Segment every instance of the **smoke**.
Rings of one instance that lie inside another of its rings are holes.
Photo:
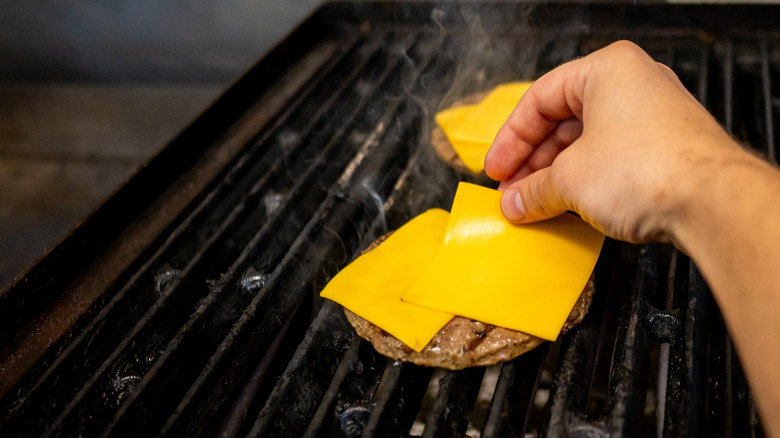
[[[587,25],[582,22],[582,15],[568,11],[560,16],[560,28],[553,31],[544,31],[533,23],[539,19],[539,11],[534,4],[468,3],[460,4],[449,3],[416,5],[400,4],[397,25],[384,49],[384,56],[397,60],[398,67],[392,74],[389,83],[395,91],[376,100],[369,92],[361,93],[361,99],[372,99],[365,112],[382,113],[397,104],[397,108],[391,119],[385,120],[381,132],[364,160],[384,160],[398,153],[397,144],[402,143],[398,166],[405,166],[401,178],[412,191],[396,200],[389,198],[394,191],[387,191],[385,175],[371,174],[353,178],[349,190],[351,198],[360,200],[367,212],[377,216],[382,231],[393,230],[415,215],[434,207],[449,209],[458,181],[464,180],[490,186],[498,184],[486,177],[460,173],[439,158],[431,147],[431,133],[435,127],[435,114],[469,95],[483,92],[505,82],[534,80],[551,68],[580,54],[579,39],[570,36],[587,33]],[[428,15],[421,27],[410,23],[421,23],[421,12]],[[551,8],[543,8],[547,14]]]

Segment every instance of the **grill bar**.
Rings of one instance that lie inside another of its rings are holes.
[[[610,379],[609,388],[610,394],[605,407],[611,434],[627,435],[640,428],[642,408],[647,390],[647,363],[644,359],[647,355],[651,317],[648,305],[652,294],[657,288],[657,280],[659,276],[658,258],[660,250],[656,244],[640,247],[637,277],[633,293],[627,301],[631,308],[629,312],[622,312],[623,315],[630,315],[629,319],[620,321],[616,346],[613,358],[613,373]]]
[[[423,437],[458,436],[464,436],[469,425],[469,415],[476,402],[481,383],[486,374],[484,369],[469,369],[457,371],[447,371],[438,381],[438,390],[430,411],[425,421],[425,426]]]
[[[354,374],[352,360],[349,355],[342,360],[339,370],[330,385],[323,401],[316,412],[307,432],[310,437],[321,433],[326,416],[332,418],[330,411],[334,409],[342,412],[338,421],[350,429],[357,421],[363,429],[368,421],[370,411],[363,405],[348,407],[353,399],[362,400],[371,399],[375,386],[365,384],[357,385],[364,390],[357,393],[340,385],[345,381],[352,382],[356,379],[363,381]],[[318,363],[322,361],[311,361],[304,362],[292,362],[281,381],[283,385],[278,385],[261,412],[252,430],[251,436],[271,434],[270,425],[274,425],[273,430],[287,431],[299,424],[300,418],[296,417],[280,419],[276,416],[290,414],[279,409],[288,404],[290,400],[296,400],[306,396],[299,391],[305,387],[307,392],[312,388],[327,383],[327,378],[323,379],[318,375],[319,380],[300,381],[303,371],[300,367],[308,367],[311,362]],[[386,231],[386,222],[397,223],[405,219],[394,219],[400,211],[406,211],[410,206],[406,202],[409,198],[409,188],[414,185],[412,180],[423,172],[419,167],[424,165],[423,157],[425,151],[421,149],[410,159],[408,164],[397,180],[382,209],[382,213],[374,219],[366,234],[367,238],[362,240],[360,249]],[[316,338],[311,342],[304,342],[296,355],[303,355],[316,345],[333,336],[331,324],[320,323],[316,320],[312,327],[322,338]],[[353,331],[348,325],[340,309],[328,302],[322,309],[319,318],[324,319],[329,318],[339,321],[352,336]],[[416,196],[428,197],[437,196],[437,192],[434,187],[428,187],[428,193],[417,191]],[[362,370],[367,360],[362,359],[357,366]],[[362,352],[373,348],[362,343]],[[321,330],[320,325],[328,325],[328,330]],[[334,404],[335,393],[339,395]],[[451,198],[453,194],[449,193],[446,197]],[[371,369],[377,366],[372,362]],[[408,212],[399,216],[408,216]],[[374,352],[373,357],[379,358]],[[317,366],[318,374],[321,367]]]
[[[303,423],[315,407],[320,394],[326,394],[321,404],[330,404],[336,396],[336,388],[332,386],[326,390],[320,384],[327,383],[338,366],[333,382],[344,382],[357,371],[364,372],[369,376],[378,380],[382,367],[376,359],[361,353],[359,344],[354,342],[355,335],[342,313],[333,303],[327,303],[323,307],[297,352],[291,361],[285,376],[276,387],[254,423],[251,434],[271,436],[276,435],[298,435],[300,430],[307,426]],[[357,421],[365,414],[364,407],[360,406],[355,410],[346,412],[344,422]],[[287,410],[283,408],[294,403],[305,403],[309,404],[305,409]],[[321,423],[310,425],[311,436],[316,436],[316,427],[324,427]],[[325,342],[333,347],[328,349],[312,348]],[[346,350],[351,353],[339,363],[340,357]],[[324,422],[324,409],[316,422]],[[358,388],[371,383],[355,382]]]
[[[337,435],[336,431],[344,430],[349,434],[361,431],[365,426],[371,410],[364,398],[364,394],[373,393],[380,378],[385,362],[369,351],[370,346],[353,337],[350,348],[341,361],[316,411],[303,436],[310,438],[321,436],[332,436]],[[324,306],[333,306],[333,309],[324,309],[320,314],[339,316],[340,309],[329,303]],[[345,333],[353,334],[346,321],[342,317],[340,321]],[[276,401],[272,396],[266,406],[273,406]],[[257,430],[268,429],[264,424],[258,424]],[[271,417],[266,413],[259,422]],[[286,390],[280,387],[279,394],[283,394]],[[302,348],[298,351],[306,351],[309,349]],[[290,375],[298,376],[299,372]]]
[[[400,175],[393,188],[392,193],[388,196],[383,209],[384,213],[374,220],[366,235],[369,236],[368,241],[384,232],[379,230],[383,228],[381,217],[386,214],[389,222],[399,222],[391,218],[397,216],[396,210],[405,210],[407,206],[402,202],[409,197],[405,194],[409,189],[413,178],[421,172],[419,168],[422,164],[424,150],[420,150],[409,160],[409,164]],[[297,384],[286,387],[277,387],[274,393],[265,406],[252,430],[251,435],[263,435],[272,434],[274,430],[289,431],[288,427],[294,427],[299,424],[290,420],[281,424],[275,419],[277,414],[285,414],[284,412],[278,413],[279,408],[288,404],[280,401],[275,397],[283,397],[287,399],[299,399],[303,395],[296,393],[302,388],[311,388],[317,385],[311,381],[304,384]],[[286,371],[287,378],[283,377],[281,381],[286,383],[300,375],[302,371],[292,365]],[[437,196],[438,189],[430,186],[428,195],[418,189],[416,195],[424,198],[428,197]],[[323,311],[332,312],[333,308],[325,307]],[[379,423],[381,419],[376,415],[374,422]],[[311,348],[309,344],[304,344],[301,348]],[[327,332],[323,332],[323,336],[332,336]],[[390,399],[393,395],[386,395],[385,399]],[[322,408],[330,408],[327,403]],[[315,342],[310,345],[317,345],[319,342]],[[446,196],[451,198],[452,192]],[[382,388],[388,388],[388,383]],[[325,416],[325,412],[318,415]],[[274,428],[270,429],[272,423]]]
[[[147,287],[146,295],[160,296],[153,309],[163,309],[165,302],[169,299],[182,272],[174,272],[173,281],[162,282],[160,278],[153,278],[151,273],[170,263],[175,263],[176,254],[169,254],[169,247],[193,242],[199,249],[195,259],[207,249],[208,245],[204,246],[196,231],[190,230],[204,224],[199,223],[210,219],[198,217],[203,213],[213,210],[222,212],[223,208],[215,208],[213,204],[231,190],[235,190],[234,179],[244,171],[246,163],[257,159],[258,147],[254,147],[242,157],[219,186],[203,200],[190,216],[179,225],[151,258],[129,279],[125,285],[57,359],[30,390],[28,394],[48,383],[56,371],[62,367],[78,371],[91,363],[83,361],[82,357],[97,358],[100,353],[93,350],[103,344],[113,344],[120,341],[115,337],[127,331],[123,326],[106,327],[104,323],[109,318],[113,324],[126,321],[116,317],[116,313],[125,313],[139,306],[132,301],[138,293],[137,289]],[[239,205],[229,216],[228,221],[219,226],[224,231],[241,208]],[[34,393],[44,397],[56,397],[58,393],[49,386],[46,393]],[[51,383],[55,387],[59,384],[78,384],[78,381],[59,379]],[[15,413],[16,409],[23,408],[26,401],[25,396],[10,413]],[[315,78],[308,92],[319,84],[323,77]],[[140,330],[147,320],[141,320],[136,326],[136,331]],[[281,119],[289,117],[292,110],[283,112]],[[34,403],[49,404],[42,400],[33,400]],[[213,243],[217,239],[211,235],[210,239]],[[325,71],[330,71],[334,65],[330,65]],[[307,94],[306,89],[299,100]],[[185,252],[180,248],[175,248],[180,252]],[[194,264],[191,260],[189,266]]]
[[[364,430],[361,436],[365,438],[374,437],[393,437],[401,435],[407,431],[414,420],[427,386],[426,382],[431,377],[432,369],[418,368],[396,361],[388,360],[388,364],[377,389],[373,401],[374,407]]]
[[[597,342],[597,327],[591,322],[586,325],[581,325],[579,329],[573,331],[572,336],[565,339],[561,346],[561,356],[554,383],[551,390],[546,435],[557,436],[573,427],[589,429],[597,434],[598,428],[579,424],[575,426],[581,419],[582,414],[586,409],[586,402],[588,381],[592,374]]]
[[[275,283],[283,269],[289,263],[297,257],[294,253],[296,247],[300,247],[305,243],[301,238],[290,248],[291,252],[287,254],[272,274],[268,276],[267,282],[263,288],[265,290],[271,290],[275,287]],[[252,239],[252,243],[244,250],[242,254],[233,264],[232,270],[237,270],[237,267],[242,265],[248,254],[250,254],[255,251],[254,247],[260,240],[259,236],[263,236],[267,231],[272,228],[264,226],[255,238]],[[319,210],[315,213],[307,226],[301,232],[301,236],[305,236],[309,232],[305,231],[314,227],[317,223],[318,218],[332,205],[333,197],[328,197],[320,206]],[[226,351],[232,342],[232,338],[241,330],[234,327],[217,351]],[[260,300],[264,299],[264,295],[261,292],[250,304],[246,312],[250,314],[253,313]],[[302,178],[290,191],[291,194],[298,192],[306,186],[306,180]],[[305,173],[313,175],[315,170],[321,161],[321,159],[315,159]],[[381,83],[388,74],[396,67],[391,65],[377,78],[377,82]],[[337,133],[331,138],[336,139],[342,137],[345,128],[338,128]],[[361,106],[353,109],[351,115],[356,117],[361,111]],[[335,142],[332,140],[325,148],[323,154],[331,149]],[[210,369],[218,359],[211,359],[212,366],[207,366],[206,371]],[[239,320],[239,324],[246,323],[246,319],[243,317]],[[380,122],[380,126],[385,125]],[[200,377],[197,382],[201,381]],[[123,413],[120,411],[119,416]]]
[[[247,384],[242,390],[239,396],[230,408],[218,432],[219,437],[233,437],[237,435],[248,410],[256,395],[259,387],[269,370],[271,362],[278,351],[281,344],[285,338],[290,327],[293,322],[293,318],[289,318],[279,331],[262,358],[260,363],[247,382]],[[298,308],[293,310],[293,315],[297,314]]]
[[[101,372],[105,372],[110,367],[112,362],[116,362],[116,358],[121,354],[129,355],[126,353],[122,353],[121,349],[125,345],[138,333],[143,329],[147,321],[155,316],[156,312],[165,308],[165,300],[169,295],[170,291],[166,291],[169,293],[162,296],[160,301],[141,319],[134,329],[117,348],[112,356],[104,362],[103,367],[96,373],[95,377],[100,377]],[[217,233],[209,238],[211,242],[216,242],[220,234],[231,228],[232,221],[235,220],[243,208],[241,203],[231,213],[226,220],[220,227]],[[189,262],[188,266],[193,266],[209,245],[199,248],[192,261]],[[256,195],[260,184],[267,181],[267,178],[261,178],[253,189],[249,190],[249,195]],[[357,75],[361,70],[361,66],[357,66],[353,71],[353,77]],[[81,395],[85,394],[87,389],[92,385],[89,383],[82,388]],[[232,173],[227,180],[234,178],[235,173]],[[324,115],[324,109],[321,109],[319,116]],[[158,330],[152,328],[151,332],[156,333]],[[184,273],[190,270],[185,268]],[[79,397],[73,400],[78,401]],[[248,161],[245,157],[244,162]],[[175,286],[174,282],[171,286]]]
[[[512,436],[522,436],[528,425],[530,415],[532,411],[535,393],[539,385],[548,348],[546,344],[532,351],[503,365],[492,401],[486,425],[481,435],[485,438]]]
[[[655,428],[656,427],[656,436],[660,438],[664,429],[666,409],[666,401],[668,382],[670,353],[671,343],[675,341],[675,337],[669,337],[666,341],[661,344],[659,348],[659,368],[656,384],[657,400]],[[664,311],[671,312],[673,308],[677,276],[677,261],[680,255],[675,247],[671,252],[667,276],[666,291],[663,307]],[[677,315],[676,322],[678,323],[676,329],[676,334],[679,334],[680,329],[679,324],[679,315]]]

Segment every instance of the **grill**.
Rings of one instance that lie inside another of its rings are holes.
[[[488,181],[459,175],[436,159],[428,145],[433,114],[461,97],[506,80],[535,78],[562,62],[626,37],[678,72],[683,82],[739,140],[775,162],[779,98],[772,89],[780,74],[780,34],[774,28],[777,6],[548,3],[368,3],[327,3],[264,58],[191,125],[0,296],[0,436],[22,435],[325,436],[636,436],[762,436],[762,432],[741,367],[716,306],[695,264],[667,244],[631,245],[608,240],[597,265],[595,302],[583,324],[558,340],[504,364],[458,371],[423,368],[386,359],[357,337],[338,306],[318,298],[318,292],[335,273],[377,237],[430,207],[449,207],[458,180]]]

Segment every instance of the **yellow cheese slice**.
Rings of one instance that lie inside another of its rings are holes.
[[[484,169],[484,160],[488,150],[499,130],[527,89],[531,86],[532,82],[515,82],[502,85],[495,88],[478,104],[449,109],[438,113],[435,118],[436,122],[442,129],[455,150],[468,169],[475,173],[481,173]]]
[[[513,225],[506,220],[500,210],[500,192],[467,183],[461,183],[456,194],[443,246],[430,267],[401,297],[404,301],[534,335],[549,340],[555,340],[593,270],[605,237],[573,214],[567,214],[538,223],[526,225]]]
[[[400,297],[423,273],[432,262],[441,245],[448,221],[449,213],[440,209],[431,209],[415,218],[397,230],[382,244],[359,257],[336,275],[321,292],[321,296],[335,301],[389,333],[414,350],[421,351],[434,335],[451,319],[453,315],[401,301]]]

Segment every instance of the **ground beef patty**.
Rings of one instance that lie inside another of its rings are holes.
[[[345,308],[346,317],[361,337],[369,341],[379,353],[391,358],[426,366],[459,369],[475,366],[487,366],[514,358],[540,345],[544,340],[524,333],[457,316],[441,329],[421,352],[416,352],[385,331]],[[592,274],[562,329],[563,334],[581,322],[587,313],[594,291],[594,278]],[[392,233],[388,233],[370,245],[364,252],[371,250],[383,242]]]
[[[435,152],[439,158],[460,172],[470,174],[472,173],[465,165],[457,153],[448,139],[442,128],[436,125],[431,134],[431,143]],[[455,108],[467,105],[471,105],[479,103],[489,94],[489,90],[467,96],[457,101],[448,108]]]

